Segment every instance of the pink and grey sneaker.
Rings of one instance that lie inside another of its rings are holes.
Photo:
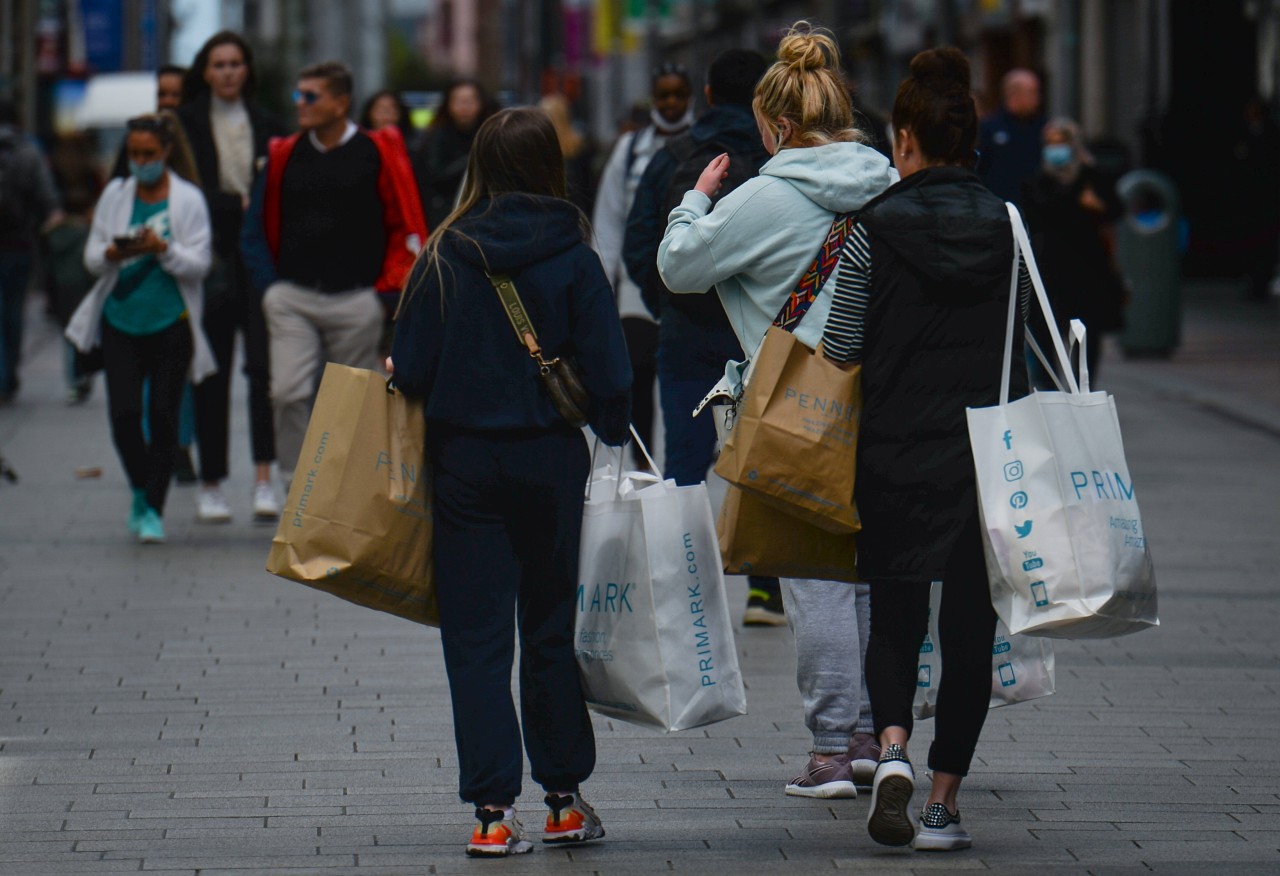
[[[785,786],[785,793],[790,796],[827,799],[844,798],[852,799],[858,796],[847,754],[832,755],[826,762],[818,760],[816,756],[811,756],[802,773]]]
[[[881,754],[881,748],[874,735],[867,733],[855,733],[850,740],[848,751],[848,756],[855,785],[863,789],[869,789],[872,785]]]

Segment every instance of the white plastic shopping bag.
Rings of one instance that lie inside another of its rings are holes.
[[[1010,634],[1003,621],[998,620],[992,648],[992,683],[989,709],[1053,695],[1056,688],[1055,658],[1050,641],[1043,638]],[[931,584],[928,633],[921,645],[917,675],[917,689],[912,713],[918,719],[932,718],[936,711],[937,696],[943,667],[938,627],[943,582],[936,581]]]
[[[1059,392],[1035,392],[1020,400],[1009,402],[1015,296],[1011,291],[1000,403],[988,408],[968,408],[968,425],[975,464],[986,559],[994,607],[1011,632],[1062,638],[1106,638],[1132,633],[1158,624],[1156,588],[1152,560],[1125,455],[1113,398],[1104,392],[1090,392],[1083,348],[1078,379],[1061,339],[1019,215],[1011,204],[1009,210],[1015,236],[1015,276],[1018,251],[1025,256],[1066,386]],[[1073,323],[1073,335],[1083,346],[1084,326]]]
[[[588,706],[598,713],[667,732],[705,725],[746,713],[745,696],[727,598],[714,519],[705,484],[683,487],[646,473],[619,473],[611,466],[594,471],[583,516],[575,646]]]

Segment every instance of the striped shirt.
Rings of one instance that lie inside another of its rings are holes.
[[[866,227],[860,222],[855,224],[846,238],[835,277],[835,290],[822,342],[824,354],[830,360],[844,364],[861,361],[864,342],[865,317],[871,293],[871,257]],[[1025,322],[1033,286],[1024,260],[1020,256],[1018,287],[1020,308]]]

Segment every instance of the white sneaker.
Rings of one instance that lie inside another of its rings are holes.
[[[256,520],[275,520],[280,516],[281,510],[274,487],[269,481],[258,481],[253,490],[253,515]]]
[[[498,857],[527,853],[533,850],[533,844],[525,836],[522,824],[515,814],[514,808],[503,811],[492,811],[477,807],[476,814],[477,824],[474,829],[471,839],[466,848],[466,855],[473,857]]]
[[[911,844],[915,836],[916,828],[909,806],[911,797],[914,792],[914,772],[901,746],[894,744],[884,749],[874,777],[871,807],[868,818],[868,832],[871,838],[880,844],[894,846],[905,846]]]
[[[226,523],[231,521],[232,515],[230,506],[219,487],[202,487],[197,494],[197,520],[206,523]]]
[[[943,803],[934,803],[925,807],[921,816],[919,829],[912,843],[914,849],[928,851],[951,851],[969,848],[973,845],[971,835],[962,827],[959,812],[951,813]]]

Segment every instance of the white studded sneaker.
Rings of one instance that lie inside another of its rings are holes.
[[[231,521],[232,515],[230,506],[221,490],[217,487],[210,488],[202,487],[197,494],[197,520],[204,523],[226,523]]]
[[[943,803],[934,803],[926,806],[921,815],[919,829],[912,843],[914,849],[924,851],[950,851],[970,848],[972,844],[972,836],[962,827],[959,812],[951,813]]]
[[[260,481],[255,484],[253,491],[253,516],[255,520],[264,521],[272,521],[279,518],[281,511],[280,506],[274,486],[268,481]]]
[[[885,748],[877,767],[872,788],[872,800],[867,824],[870,837],[880,844],[892,846],[905,846],[911,844],[915,836],[916,828],[910,809],[910,799],[914,792],[914,775],[912,767],[901,746],[894,744]]]

